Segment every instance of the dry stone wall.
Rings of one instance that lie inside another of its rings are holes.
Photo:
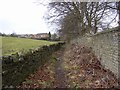
[[[80,37],[71,41],[71,43],[75,43],[76,42],[80,44],[85,44],[87,46],[92,47],[93,50],[96,55],[100,61],[103,66],[107,69],[108,69],[114,73],[117,77],[120,77],[119,75],[120,67],[120,57],[119,59],[120,53],[119,55],[120,49],[119,50],[120,46],[119,47],[120,40],[120,30],[117,28],[116,28],[112,30],[107,30],[99,33],[95,35],[90,36]]]
[[[60,43],[53,44],[49,46],[38,47],[38,48],[31,50],[31,48],[28,52],[24,53],[19,53],[21,52],[12,55],[6,56],[2,56],[2,58],[0,58],[0,61],[2,61],[2,88],[8,88],[12,86],[13,87],[15,87],[24,81],[27,76],[28,78],[28,75],[32,74],[37,68],[43,65],[49,60],[50,60],[52,53],[53,53],[61,48],[65,43],[63,42],[58,42]]]

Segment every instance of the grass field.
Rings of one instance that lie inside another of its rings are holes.
[[[28,51],[26,50],[37,48],[39,46],[48,45],[56,43],[57,42],[51,42],[43,40],[39,40],[27,39],[23,38],[9,37],[2,37],[2,54],[5,55],[13,54],[19,51]]]

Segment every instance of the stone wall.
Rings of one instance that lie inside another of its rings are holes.
[[[80,37],[71,41],[71,43],[79,42],[77,43],[81,44],[85,44],[87,46],[92,47],[93,50],[103,66],[107,69],[111,70],[118,78],[119,73],[120,72],[118,72],[120,68],[118,68],[120,64],[120,60],[119,56],[120,56],[119,52],[120,52],[119,48],[120,46],[118,46],[120,41],[119,38],[120,40],[120,32],[118,28],[116,28],[112,30],[107,30],[103,32],[101,32],[95,35],[90,36]]]
[[[31,49],[28,51],[24,53],[20,52],[18,52],[18,53],[7,56],[2,56],[2,59],[1,57],[0,61],[2,61],[2,88],[13,86],[14,87],[18,85],[24,81],[26,77],[32,73],[39,67],[43,65],[49,60],[50,60],[52,53],[53,53],[60,49],[65,43],[63,42],[58,42],[60,43],[52,44],[53,45],[39,47],[35,49]]]

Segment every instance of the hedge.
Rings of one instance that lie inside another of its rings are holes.
[[[3,88],[7,86],[7,87],[12,86],[14,87],[18,85],[25,80],[26,77],[35,71],[38,67],[42,66],[45,62],[49,60],[51,55],[52,55],[52,53],[60,49],[61,47],[64,43],[63,42],[59,42],[61,43],[53,44],[54,45],[40,47],[34,50],[30,50],[26,53],[25,54],[19,53],[17,53],[13,55],[7,56],[3,56],[2,59],[2,86]]]

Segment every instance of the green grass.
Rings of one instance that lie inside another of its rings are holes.
[[[2,54],[4,55],[8,55],[13,54],[19,51],[27,51],[27,50],[36,48],[40,46],[46,45],[50,45],[55,43],[57,42],[51,42],[43,40],[36,40],[23,38],[9,37],[2,37]]]

